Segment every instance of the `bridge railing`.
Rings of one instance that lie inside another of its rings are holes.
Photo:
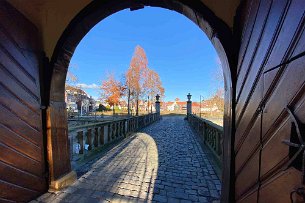
[[[129,134],[138,130],[160,119],[160,116],[156,113],[140,116],[136,116],[128,118],[123,119],[119,119],[111,121],[90,123],[83,125],[74,126],[69,128],[68,133],[70,144],[70,151],[72,162],[81,159],[83,159],[97,149],[120,138],[125,137]]]
[[[203,140],[205,145],[207,145],[210,150],[213,154],[219,166],[221,166],[222,160],[222,151],[223,131],[223,127],[220,126],[212,122],[205,119],[199,117],[193,114],[192,114],[188,116],[188,120],[193,129],[199,133]]]

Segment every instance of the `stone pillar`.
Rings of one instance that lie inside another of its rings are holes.
[[[159,99],[160,97],[157,93],[156,98],[155,107],[158,118],[160,115],[160,103]]]
[[[190,93],[187,95],[188,100],[187,103],[187,119],[192,113],[192,103],[191,98],[192,94],[191,96]]]
[[[161,102],[157,101],[155,103],[156,112],[159,117],[160,115],[160,103]]]

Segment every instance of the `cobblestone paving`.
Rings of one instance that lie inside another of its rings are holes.
[[[163,120],[153,124],[136,134],[123,140],[120,144],[108,152],[95,163],[92,165],[90,170],[79,178],[73,185],[62,191],[55,193],[48,192],[33,202],[86,202],[90,203],[99,202],[171,202],[175,203],[200,202],[212,202],[219,199],[221,184],[204,152],[199,145],[194,134],[186,121],[181,117],[164,117]]]

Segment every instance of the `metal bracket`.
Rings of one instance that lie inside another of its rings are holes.
[[[302,184],[305,184],[305,146],[304,139],[305,135],[304,124],[299,121],[290,108],[290,107],[287,106],[286,110],[287,110],[292,120],[292,123],[294,123],[296,130],[296,131],[298,138],[298,143],[295,143],[290,140],[283,140],[282,143],[287,145],[291,148],[296,148],[297,150],[294,154],[290,159],[286,165],[284,169],[285,170],[291,166],[291,165],[301,153],[303,153],[302,160],[302,176],[303,176],[302,180]],[[290,137],[292,136],[291,134]]]
[[[292,203],[294,202],[293,198],[293,194],[295,194],[299,196],[303,199],[303,202],[305,202],[305,189],[304,187],[300,187],[294,190],[290,193],[290,202]]]

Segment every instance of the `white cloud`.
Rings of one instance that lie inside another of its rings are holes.
[[[95,83],[89,84],[80,83],[76,84],[76,87],[79,87],[85,89],[99,89],[100,87],[96,84]]]

